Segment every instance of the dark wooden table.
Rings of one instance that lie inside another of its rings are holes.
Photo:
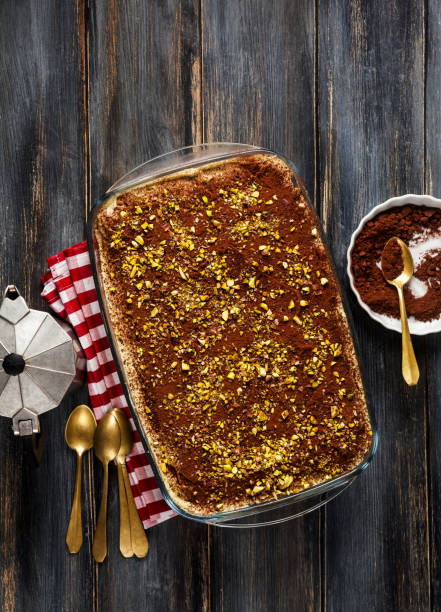
[[[281,151],[297,163],[323,222],[345,286],[345,253],[350,235],[365,212],[388,197],[408,192],[441,194],[440,96],[441,4],[435,0],[128,0],[2,0],[0,7],[0,286],[15,282],[33,307],[44,308],[39,281],[47,256],[85,237],[85,218],[94,201],[119,175],[155,155],[195,142],[215,140],[253,142]],[[380,447],[372,465],[350,489],[322,510],[282,526],[244,531],[210,528],[176,518],[149,531],[150,553],[146,560],[123,560],[118,551],[118,505],[115,473],[111,475],[110,518],[110,555],[100,567],[92,561],[90,537],[94,527],[101,471],[91,458],[84,517],[86,542],[78,556],[68,555],[64,542],[74,480],[74,455],[64,445],[63,433],[68,411],[86,395],[81,392],[41,419],[48,438],[42,464],[37,470],[6,421],[0,423],[0,598],[2,610],[114,610],[259,612],[317,610],[368,611],[441,610],[441,344],[436,336],[415,341],[422,376],[418,387],[409,390],[399,376],[400,338],[370,321],[351,299],[380,435]]]

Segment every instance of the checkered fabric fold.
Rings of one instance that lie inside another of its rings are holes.
[[[129,477],[137,508],[145,529],[170,518],[175,515],[163,498],[154,476],[133,421],[121,386],[106,334],[98,301],[86,242],[81,242],[47,259],[49,270],[41,279],[44,285],[42,296],[54,312],[73,326],[86,356],[88,387],[91,405],[98,421],[110,409],[115,407],[123,409],[130,419],[134,434],[135,444],[132,452],[127,459]]]

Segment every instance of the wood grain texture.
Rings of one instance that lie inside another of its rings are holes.
[[[263,145],[285,154],[298,165],[313,199],[314,189],[314,7],[312,3],[285,1],[270,3],[265,0],[237,2],[218,2],[214,0],[203,0],[203,64],[204,136],[207,141],[236,141]],[[320,514],[315,514],[278,527],[246,530],[212,528],[210,550],[211,592],[211,610],[228,611],[285,611],[316,610],[320,608],[321,589],[320,566]]]
[[[79,37],[77,7],[72,3],[60,3],[55,1],[1,2],[0,71],[2,78],[0,93],[0,127],[1,131],[0,180],[0,281],[2,292],[7,283],[15,283],[32,306],[42,308],[39,277],[45,269],[45,257],[82,237],[84,225],[83,203],[85,154],[82,137],[83,110],[81,96]],[[64,541],[74,480],[75,458],[65,446],[63,436],[65,420],[77,396],[63,402],[62,406],[42,417],[41,422],[46,441],[42,464],[35,469],[32,453],[22,448],[22,441],[13,437],[10,422],[2,419],[0,432],[0,609],[5,610],[85,610],[91,607],[93,592],[92,565],[86,545],[75,558],[66,554]],[[85,531],[90,531],[90,516],[84,516]]]
[[[441,438],[441,377],[440,338],[438,334],[428,337],[426,342],[427,362],[427,392],[428,404],[426,428],[427,432],[427,447],[429,467],[428,492],[430,541],[430,582],[431,610],[441,610]],[[438,2],[429,1],[427,5],[425,43],[426,58],[425,119],[426,148],[425,153],[425,192],[441,198],[441,143],[439,138],[441,122],[441,108],[439,103],[441,92],[441,68],[439,60],[441,45],[441,7]]]
[[[89,110],[91,153],[92,187],[93,198],[99,197],[114,181],[139,164],[155,156],[201,140],[202,114],[201,108],[199,2],[195,0],[156,0],[147,3],[140,0],[93,2],[90,8]]]
[[[319,2],[319,138],[322,216],[342,280],[347,285],[345,272],[346,250],[350,235],[363,215],[375,205],[394,195],[423,192],[424,186],[424,3],[342,1],[337,3]],[[427,520],[427,472],[425,434],[425,370],[424,341],[414,342],[421,369],[421,380],[416,388],[407,388],[400,375],[400,338],[367,319],[352,300],[360,339],[362,360],[366,365],[366,382],[372,393],[374,410],[380,433],[380,446],[371,468],[342,496],[326,508],[325,559],[326,587],[324,604],[327,610],[427,610],[430,602],[429,561]]]
[[[202,119],[200,89],[200,26],[199,3],[194,0],[158,0],[150,2],[91,2],[89,20],[89,100],[90,146],[93,198],[97,198],[117,179],[140,163],[160,154],[201,140]],[[118,549],[118,503],[116,477],[112,473],[109,501],[109,557],[99,569],[98,590],[98,606],[105,610],[204,610],[208,608],[208,528],[175,518],[148,531],[150,550],[146,560],[122,559]]]

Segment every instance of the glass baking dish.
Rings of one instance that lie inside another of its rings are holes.
[[[320,507],[335,497],[357,478],[368,465],[376,451],[378,438],[376,427],[369,406],[369,396],[366,397],[372,433],[372,442],[369,450],[358,465],[349,472],[296,493],[274,500],[254,504],[235,510],[204,515],[191,513],[179,507],[171,497],[153,453],[132,399],[116,336],[110,322],[109,311],[103,284],[99,256],[95,234],[98,213],[116,196],[127,190],[155,181],[162,177],[187,169],[201,167],[214,162],[257,153],[275,153],[270,150],[250,145],[231,143],[214,143],[189,146],[157,157],[139,166],[118,180],[95,205],[88,218],[87,237],[94,277],[104,321],[113,355],[129,406],[146,452],[164,498],[173,510],[185,517],[199,522],[213,524],[226,527],[249,527],[280,523],[305,514]],[[309,204],[309,198],[298,171],[291,161],[281,155],[276,154],[292,168],[296,186],[300,188]],[[346,305],[344,291],[340,288],[349,326],[357,352],[352,322]],[[326,247],[326,241],[322,233],[322,239]]]

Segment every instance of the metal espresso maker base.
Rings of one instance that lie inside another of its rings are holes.
[[[32,437],[33,449],[38,462],[41,456],[42,446],[40,435],[39,415],[58,406],[75,381],[79,379],[79,372],[84,366],[84,357],[77,339],[69,328],[65,328],[48,313],[41,311],[30,309],[14,285],[10,285],[6,288],[0,308],[0,416],[12,418],[12,428],[16,436]]]

